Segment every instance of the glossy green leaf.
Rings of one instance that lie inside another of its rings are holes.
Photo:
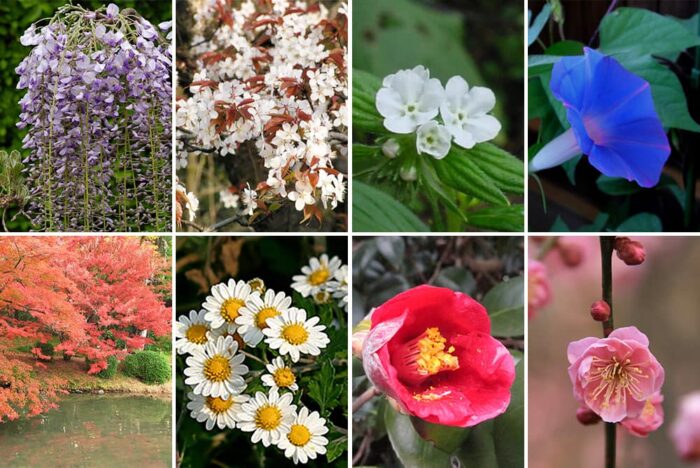
[[[629,218],[617,227],[614,231],[621,232],[659,232],[663,230],[662,222],[657,215],[645,212],[637,214]]]
[[[450,266],[440,271],[434,282],[434,285],[448,288],[471,295],[476,289],[476,282],[471,272],[464,268],[456,266]]]
[[[389,237],[387,236],[381,236],[376,238],[375,242],[379,252],[389,263],[394,269],[398,269],[404,259],[405,249],[405,243],[403,238],[394,236]]]
[[[492,335],[505,337],[512,336],[520,336],[524,335],[524,277],[519,276],[498,284],[488,291],[482,301],[483,306],[487,309],[491,320],[492,330]]]
[[[355,179],[352,184],[353,196],[353,228],[355,232],[426,232],[430,229],[411,211],[403,204],[384,192]]]
[[[437,448],[431,443],[422,439],[416,431],[411,423],[410,417],[400,413],[387,404],[385,407],[384,419],[390,442],[396,454],[403,465],[409,468],[419,468],[431,466],[438,467],[449,467],[450,455]]]
[[[524,206],[520,204],[515,205],[490,207],[469,213],[469,225],[489,231],[514,232],[522,232],[524,225]]]
[[[414,416],[409,417],[414,429],[422,439],[429,442],[439,449],[448,454],[450,454],[459,448],[469,435],[471,428],[454,427],[430,423]]]

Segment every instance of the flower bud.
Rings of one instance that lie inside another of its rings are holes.
[[[402,167],[400,170],[400,176],[404,181],[411,182],[417,180],[417,170],[415,166],[410,166],[408,167]]]
[[[593,319],[600,322],[604,322],[609,320],[611,312],[610,306],[606,301],[602,300],[597,300],[591,305],[590,312]]]
[[[601,419],[599,415],[598,415],[589,408],[581,406],[577,409],[576,413],[576,417],[579,422],[584,425],[592,425],[598,423]]]
[[[560,257],[565,265],[569,267],[575,267],[581,264],[583,257],[583,250],[581,246],[577,244],[573,243],[566,243],[558,242],[558,248]]]
[[[620,237],[616,238],[614,247],[617,252],[617,256],[626,264],[631,266],[635,265],[639,265],[644,262],[646,256],[644,247],[640,242],[632,240],[626,237]]]
[[[390,137],[382,146],[382,151],[385,157],[392,159],[396,158],[399,155],[400,147],[399,143],[394,139]]]

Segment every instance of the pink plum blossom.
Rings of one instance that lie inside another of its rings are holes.
[[[664,413],[662,403],[664,399],[662,393],[657,393],[647,400],[641,413],[637,418],[628,418],[622,421],[621,425],[633,435],[640,437],[646,437],[649,433],[654,431],[660,427],[664,420]]]
[[[627,418],[637,418],[642,415],[649,399],[659,392],[664,380],[664,369],[650,351],[648,338],[634,326],[616,329],[606,338],[589,337],[570,343],[567,352],[570,365],[568,370],[576,399],[599,415],[604,422],[620,422]]]
[[[545,265],[538,261],[530,259],[528,262],[528,317],[531,318],[542,308],[546,306],[551,300],[551,288]]]
[[[700,461],[700,391],[696,391],[686,395],[682,399],[679,406],[678,413],[671,428],[671,435],[677,451],[680,457],[688,461]]]

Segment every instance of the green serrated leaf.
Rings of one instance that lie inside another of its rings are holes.
[[[329,441],[328,445],[326,447],[326,457],[329,463],[333,462],[343,454],[347,449],[347,444],[348,440],[347,436],[343,435]]]
[[[465,157],[457,150],[453,147],[445,158],[438,160],[434,159],[431,161],[439,179],[447,185],[459,191],[496,205],[508,205],[509,201],[501,190],[492,179],[475,164],[471,158]]]
[[[519,276],[498,284],[486,293],[482,302],[483,306],[487,309],[491,320],[492,330],[492,335],[505,337],[514,336],[520,336],[524,335],[524,278]]]

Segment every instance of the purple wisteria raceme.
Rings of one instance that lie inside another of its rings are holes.
[[[530,162],[530,171],[534,172],[557,166],[581,153],[586,154],[591,164],[605,175],[634,181],[643,187],[654,187],[658,182],[664,165],[670,154],[669,142],[660,120],[655,110],[649,83],[643,79],[627,70],[614,59],[586,47],[583,56],[563,57],[554,65],[550,85],[553,95],[564,104],[571,128],[544,146]]]
[[[116,5],[111,5],[93,12],[71,4],[60,8],[48,24],[39,28],[33,24],[20,39],[21,44],[34,47],[16,69],[19,76],[18,89],[28,90],[20,101],[21,111],[18,127],[29,129],[22,143],[31,151],[25,162],[30,195],[28,210],[36,229],[58,231],[114,231],[169,230],[171,206],[171,75],[172,52],[170,44],[154,26],[131,9],[120,11]]]

